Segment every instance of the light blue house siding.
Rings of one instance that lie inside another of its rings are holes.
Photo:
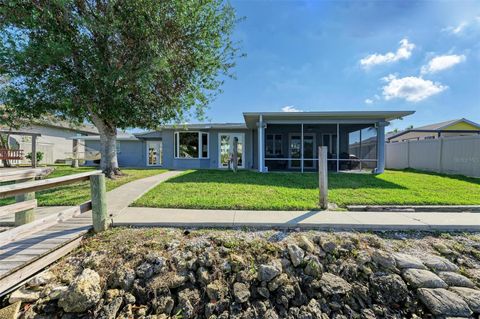
[[[413,113],[413,111],[334,111],[332,112],[258,112],[244,113],[244,123],[223,123],[189,124],[182,126],[166,126],[160,131],[131,135],[125,135],[119,138],[119,150],[118,157],[119,165],[123,167],[152,167],[147,164],[149,150],[151,155],[150,160],[154,161],[159,158],[154,154],[161,154],[161,167],[172,169],[221,169],[219,139],[222,134],[244,134],[243,154],[243,169],[255,169],[261,172],[274,171],[316,171],[318,164],[318,150],[320,146],[326,148],[329,170],[342,171],[368,170],[378,173],[383,172],[385,164],[384,150],[385,144],[385,127],[392,120],[404,117]],[[208,133],[208,158],[175,158],[175,132],[198,132],[198,147],[194,136],[183,135],[183,145],[179,146],[180,153],[192,157],[195,151],[202,148],[204,135],[199,133]],[[99,150],[98,137],[84,137],[87,149]],[[235,135],[230,135],[224,147],[225,152],[231,152]]]
[[[252,130],[244,129],[226,130],[228,129],[216,129],[212,130],[202,129],[197,130],[187,130],[190,132],[205,132],[209,133],[209,157],[205,159],[194,159],[174,158],[174,132],[184,132],[185,130],[162,130],[163,156],[163,167],[179,169],[214,169],[219,168],[219,135],[222,133],[245,133],[245,144],[244,148],[245,152],[245,168],[250,169],[255,168],[253,159],[252,134]]]
[[[223,129],[210,129],[188,130],[188,132],[205,132],[209,134],[209,157],[204,159],[194,158],[196,159],[174,158],[174,132],[184,132],[187,130],[180,130],[166,129],[161,132],[155,132],[154,136],[146,134],[142,135],[137,135],[137,139],[133,140],[126,140],[118,139],[118,145],[119,151],[117,155],[120,167],[139,167],[143,168],[152,167],[147,165],[147,141],[162,140],[162,164],[160,167],[171,169],[215,169],[219,168],[219,134],[224,133],[243,133],[245,137],[244,145],[245,155],[245,169],[251,169],[256,168],[256,160],[253,153],[254,147],[252,144],[254,141],[254,136],[252,130],[244,129],[237,129],[233,130]],[[85,140],[86,147],[91,150],[100,150],[100,142],[97,140]],[[85,165],[94,165],[94,161],[87,161]]]
[[[122,140],[118,141],[119,149],[117,156],[120,167],[147,167],[146,162],[146,143],[141,140],[132,140],[132,141]],[[85,145],[87,149],[100,151],[100,144],[99,140],[86,140]],[[93,165],[96,164],[92,161],[87,161],[85,165]]]

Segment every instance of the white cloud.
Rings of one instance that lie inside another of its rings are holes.
[[[395,53],[393,52],[389,52],[385,54],[377,54],[379,53],[372,54],[360,60],[360,64],[365,68],[368,68],[374,65],[390,63],[410,58],[413,49],[414,49],[415,45],[407,40],[409,39],[403,39],[399,42],[400,46]]]
[[[428,64],[422,67],[421,72],[423,74],[430,73],[434,73],[453,67],[453,66],[462,62],[467,58],[463,55],[444,55],[442,56],[437,56],[430,60]]]
[[[367,100],[366,98],[364,102],[367,104],[372,104],[374,102],[373,99],[371,99],[367,98]]]
[[[467,27],[468,23],[466,22],[461,22],[460,24],[456,26],[452,26],[442,29],[442,31],[450,33],[456,35],[461,34],[463,30]]]
[[[395,98],[404,99],[410,102],[418,102],[445,90],[449,87],[437,82],[433,82],[429,80],[425,80],[419,77],[410,77],[398,78],[395,76],[389,76],[387,81],[388,83],[383,88],[383,95],[386,100],[397,99]]]
[[[284,112],[302,112],[302,110],[298,109],[293,106],[286,106],[281,109],[283,113]]]

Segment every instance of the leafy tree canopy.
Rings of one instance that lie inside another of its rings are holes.
[[[237,44],[232,41],[231,36],[236,21],[234,9],[222,0],[137,0],[62,0],[40,1],[6,0],[0,8],[0,75],[11,80],[3,86],[2,99],[7,108],[14,108],[17,113],[30,117],[48,113],[80,122],[91,121],[97,126],[101,135],[102,147],[102,167],[108,171],[117,169],[114,142],[117,128],[139,127],[153,129],[167,122],[184,120],[192,112],[201,117],[205,108],[214,96],[219,93],[223,79],[232,75],[230,71],[239,55]]]

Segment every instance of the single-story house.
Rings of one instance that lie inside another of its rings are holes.
[[[328,150],[328,168],[335,171],[366,169],[381,173],[384,169],[385,126],[391,121],[414,113],[413,111],[368,111],[338,112],[251,112],[243,113],[244,123],[215,123],[176,125],[163,126],[161,130],[136,134],[121,134],[118,138],[117,148],[119,165],[125,167],[163,167],[171,169],[228,169],[235,137],[238,141],[238,167],[244,169],[254,169],[261,172],[274,171],[314,171],[317,167],[318,154],[317,150],[319,146],[326,146]],[[78,137],[83,139],[88,149],[100,149],[100,140],[96,136]]]
[[[474,122],[464,118],[461,118],[427,125],[415,128],[408,129],[400,132],[392,132],[387,135],[387,142],[401,142],[411,140],[416,140],[437,139],[443,137],[478,135],[480,134],[480,124]]]
[[[54,118],[38,119],[30,124],[23,126],[13,131],[23,131],[31,133],[36,133],[40,135],[36,140],[36,151],[45,154],[40,164],[52,164],[65,161],[72,158],[73,148],[72,138],[77,137],[94,136],[98,136],[98,130],[92,125],[86,124],[76,125],[69,122],[60,120]],[[32,151],[32,141],[30,136],[10,134],[9,136],[10,148],[22,150],[25,155]],[[77,152],[81,154],[85,153],[85,145],[80,138],[77,146]],[[28,164],[30,161],[24,158],[19,161],[14,161],[14,164]],[[9,130],[6,127],[0,128],[0,129]]]

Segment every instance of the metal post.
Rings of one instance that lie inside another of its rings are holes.
[[[264,127],[263,116],[261,115],[259,116],[258,129],[258,141],[259,159],[258,168],[259,172],[264,172],[264,164],[265,166],[264,159],[264,151],[265,147],[264,140],[264,132],[265,128]]]
[[[302,122],[301,127],[301,171],[303,174],[304,170],[304,125]]]
[[[26,224],[34,221],[35,219],[35,211],[34,209],[30,209],[28,210],[15,213],[14,224],[16,226],[18,226]],[[35,192],[31,192],[29,193],[25,193],[20,195],[16,195],[15,197],[16,203],[35,199]],[[14,183],[21,183],[30,181],[36,179],[32,178],[34,179],[26,179],[18,180]]]
[[[92,218],[94,231],[97,233],[103,231],[107,229],[109,225],[107,209],[106,196],[105,174],[97,174],[90,177],[91,192],[92,210]]]
[[[319,163],[318,161],[319,173],[319,204],[320,208],[324,210],[328,208],[328,167],[327,163],[328,153],[328,149],[325,145],[318,148],[318,155]]]
[[[337,155],[336,153],[337,158],[336,165],[336,170],[338,173],[339,169],[339,163],[340,145],[339,125],[339,123],[337,123],[337,124],[337,133],[336,150]]]
[[[36,140],[37,136],[33,135],[32,138],[32,144],[31,149],[32,147],[31,156],[31,163],[33,168],[36,168],[37,166],[37,159],[36,155],[37,151],[36,152],[37,145]]]

